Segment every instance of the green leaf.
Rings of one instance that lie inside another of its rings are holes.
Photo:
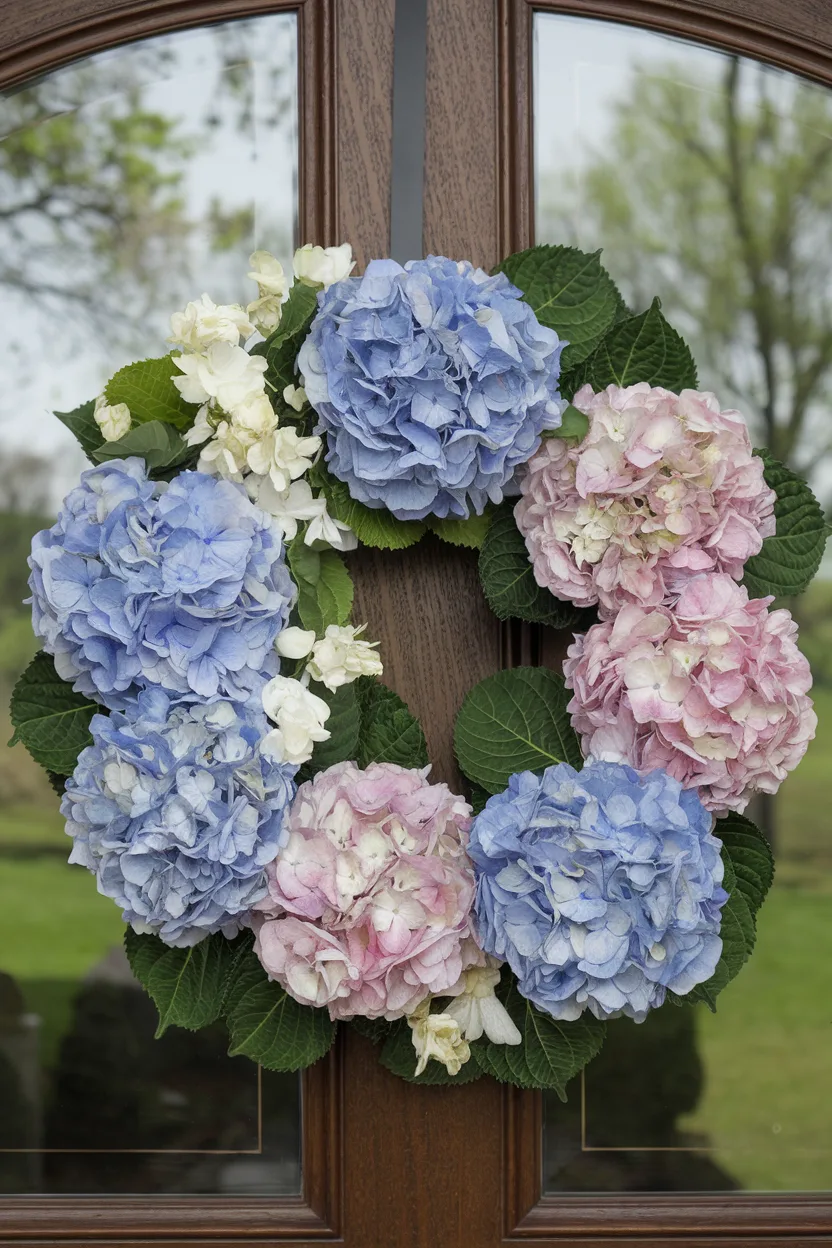
[[[283,305],[281,320],[274,332],[264,341],[252,348],[251,354],[264,356],[269,364],[264,377],[268,386],[272,387],[279,402],[282,403],[283,390],[289,385],[297,383],[297,356],[317,308],[317,290],[296,282]]]
[[[361,715],[361,724],[357,760],[360,767],[365,768],[372,762],[388,762],[412,769],[425,767],[429,761],[426,742],[421,726],[398,695],[375,679],[363,678],[355,684]]]
[[[484,808],[492,794],[487,791],[474,782],[468,781],[469,798],[468,799],[475,815],[479,814]]]
[[[661,312],[660,300],[656,298],[646,312],[616,323],[582,367],[573,384],[578,385],[588,382],[597,393],[611,383],[623,387],[642,382],[678,393],[685,388],[697,388],[697,375],[695,365],[689,349],[677,331],[671,327]]]
[[[510,256],[498,266],[521,291],[542,324],[554,329],[568,344],[561,357],[562,369],[568,369],[587,357],[613,322],[622,299],[614,283],[600,263],[600,250],[591,255],[567,246],[540,245]]]
[[[552,1089],[565,1102],[567,1084],[599,1053],[605,1039],[605,1025],[586,1011],[577,1021],[561,1022],[540,1011],[519,993],[513,975],[505,972],[497,992],[524,1040],[520,1045],[497,1045],[485,1038],[472,1046],[472,1055],[482,1070],[500,1081],[529,1089]]]
[[[73,774],[80,751],[93,742],[88,726],[94,714],[102,713],[102,707],[85,696],[74,692],[70,685],[58,676],[51,656],[39,651],[20,677],[12,693],[10,712],[14,734],[9,744],[22,743],[36,761],[49,771],[64,776]]]
[[[349,1019],[349,1025],[359,1034],[370,1040],[374,1044],[379,1044],[386,1040],[395,1024],[383,1018],[373,1019],[357,1016]]]
[[[511,775],[522,770],[539,771],[558,762],[567,762],[580,769],[583,761],[578,738],[571,726],[566,707],[570,697],[562,677],[546,668],[519,667],[490,675],[473,688],[466,698],[457,716],[454,737],[456,754],[461,768],[467,777],[493,794],[505,788]]]
[[[479,560],[479,576],[487,602],[498,619],[517,618],[531,622],[583,631],[598,619],[595,610],[575,607],[572,603],[559,599],[537,584],[525,541],[514,520],[513,506],[509,504],[498,509],[484,541]]]
[[[458,518],[441,519],[434,517],[428,518],[427,525],[440,539],[454,545],[475,549],[481,548],[493,519],[494,511],[489,508],[481,515],[475,515],[463,520]]]
[[[229,1056],[245,1055],[268,1069],[288,1072],[303,1069],[323,1057],[332,1045],[336,1028],[325,1010],[302,1006],[287,994],[277,983],[270,981],[254,954],[250,953],[237,969],[235,982],[226,1002],[226,1017],[231,1040]]]
[[[328,549],[317,551],[304,544],[302,536],[297,536],[288,547],[289,567],[298,588],[297,611],[304,629],[314,630],[320,638],[330,624],[341,625],[348,620],[352,607],[354,587],[344,562],[334,550]]]
[[[162,472],[168,469],[177,468],[188,460],[197,458],[198,450],[187,445],[179,433],[168,424],[154,420],[130,429],[126,435],[118,440],[99,444],[94,452],[93,457],[98,463],[130,456],[138,456],[144,459],[150,471]]]
[[[93,459],[95,451],[101,443],[102,432],[94,418],[95,400],[91,400],[68,412],[55,412],[54,414],[74,435],[88,458]]]
[[[574,438],[582,440],[588,431],[589,421],[586,415],[570,403],[566,408],[562,416],[561,424],[557,429],[544,431],[543,437]]]
[[[199,405],[185,402],[173,381],[173,377],[183,375],[176,365],[174,356],[170,354],[160,358],[150,359],[127,365],[116,373],[105,386],[105,394],[109,404],[125,403],[128,407],[134,424],[156,421],[184,430],[193,424]]]
[[[805,480],[775,459],[765,450],[755,450],[764,462],[765,482],[778,494],[775,504],[776,534],[764,540],[761,552],[746,562],[743,582],[751,597],[764,597],[772,594],[778,597],[794,596],[803,592],[816,574],[825,550],[827,529],[821,507]]]
[[[172,1024],[190,1030],[198,1030],[221,1017],[229,982],[234,976],[241,959],[252,948],[253,936],[247,931],[231,942],[220,933],[211,935],[190,948],[170,948],[154,935],[138,935],[128,927],[125,937],[125,948],[132,970],[153,1000],[159,1012],[158,1039]]]
[[[417,1055],[412,1040],[412,1030],[405,1019],[400,1019],[393,1027],[383,1045],[380,1056],[381,1064],[392,1073],[411,1083],[430,1086],[467,1084],[481,1078],[484,1073],[473,1056],[474,1045],[470,1046],[473,1054],[454,1077],[443,1064],[433,1059],[429,1060],[423,1073],[416,1078]]]
[[[322,684],[314,682],[311,690],[330,705],[330,715],[325,725],[331,735],[326,741],[315,743],[311,759],[302,768],[297,777],[299,783],[311,778],[318,772],[343,761],[356,761],[359,751],[359,737],[361,720],[358,700],[354,684],[347,684],[332,692]]]
[[[736,879],[736,885],[743,894],[756,921],[756,916],[773,882],[774,874],[774,861],[770,845],[764,835],[751,820],[740,814],[732,813],[716,821],[714,835],[723,842],[723,857],[729,857]]]
[[[371,509],[351,498],[346,484],[319,467],[316,476],[326,497],[330,513],[337,519],[349,525],[360,543],[372,547],[390,550],[406,549],[419,541],[426,531],[426,523],[419,521],[403,521],[397,519],[385,509]]]
[[[725,872],[723,886],[730,897],[723,908],[720,932],[723,943],[722,954],[713,977],[683,997],[673,996],[676,1004],[704,1002],[714,1011],[718,995],[736,976],[750,957],[756,941],[756,917],[773,879],[774,865],[770,847],[764,836],[751,821],[737,813],[716,821],[714,833],[723,843],[722,855]]]

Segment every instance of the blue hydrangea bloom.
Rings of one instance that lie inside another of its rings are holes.
[[[140,692],[135,705],[126,712],[92,717],[93,744],[82,751],[73,776],[68,780],[61,808],[74,844],[69,861],[85,866],[96,875],[99,892],[114,899],[123,909],[123,917],[139,932],[153,932],[171,946],[190,946],[216,930],[235,935],[249,909],[267,893],[265,865],[273,861],[289,835],[285,819],[295,790],[293,779],[297,768],[260,754],[258,746],[270,726],[253,700],[248,706],[223,702],[201,705],[174,703],[160,689]]]
[[[561,425],[561,406],[557,384],[563,345],[554,331],[543,326],[504,273],[492,277],[468,263],[432,256],[401,266],[391,260],[372,260],[363,277],[348,277],[319,294],[319,311],[297,358],[308,397],[319,417],[318,431],[327,433],[327,462],[332,472],[348,485],[352,497],[370,507],[386,507],[401,520],[481,514],[489,500],[498,503],[517,466],[527,461],[539,445],[541,432]]]
[[[712,833],[712,817],[694,793],[660,770],[643,777],[621,764],[594,762],[577,772],[567,764],[552,765],[540,777],[528,771],[511,776],[507,790],[491,798],[472,826],[469,849],[478,877],[475,911],[479,940],[486,952],[507,961],[517,977],[519,991],[541,1009],[560,1020],[574,1020],[587,1008],[600,1020],[624,1014],[640,1022],[664,1001],[667,989],[684,995],[713,975],[722,950],[720,911],[728,896],[722,887],[721,843]]]
[[[55,660],[57,672],[77,690],[113,708],[124,708],[141,688],[155,686],[192,701],[224,697],[243,701],[278,669],[272,645],[287,619],[296,591],[285,564],[280,533],[271,517],[251,503],[240,485],[197,472],[183,472],[169,484],[149,481],[142,459],[114,460],[84,473],[79,484],[65,499],[56,523],[33,538],[30,562],[34,630]]]

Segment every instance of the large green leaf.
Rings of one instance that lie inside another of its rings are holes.
[[[68,412],[55,412],[54,414],[74,435],[88,458],[93,459],[94,453],[101,443],[101,430],[94,418],[95,400],[91,400]]]
[[[107,460],[138,456],[144,459],[150,472],[156,474],[179,468],[189,460],[195,461],[198,456],[198,449],[188,446],[177,430],[170,425],[154,419],[131,429],[121,439],[101,444],[95,449],[93,457],[99,463]]]
[[[745,566],[743,581],[751,597],[764,597],[772,594],[778,597],[787,597],[802,593],[816,574],[824,553],[828,530],[821,507],[805,480],[775,459],[765,449],[756,452],[763,460],[765,481],[778,494],[775,506],[776,534],[764,540],[760,553],[748,560]]]
[[[499,619],[517,618],[531,622],[583,631],[598,619],[594,610],[582,609],[558,598],[537,584],[524,539],[514,520],[513,507],[508,504],[498,510],[485,538],[479,559],[479,576],[488,604]]]
[[[589,420],[586,414],[569,403],[562,414],[561,423],[557,429],[544,431],[544,437],[574,438],[582,441],[588,431]]]
[[[334,1039],[336,1027],[325,1010],[302,1006],[287,994],[277,983],[270,981],[255,955],[250,952],[236,970],[235,981],[226,1000],[226,1017],[231,1041],[230,1056],[245,1055],[268,1069],[283,1071],[296,1071],[311,1065],[328,1051]]]
[[[14,734],[9,744],[22,743],[36,761],[51,772],[63,776],[71,775],[76,766],[78,755],[92,740],[89,725],[92,717],[104,709],[85,695],[75,693],[69,684],[58,676],[51,656],[39,651],[20,677],[12,694],[10,712]]]
[[[351,498],[346,485],[319,466],[315,475],[327,500],[329,510],[335,518],[349,525],[360,543],[372,547],[390,550],[406,549],[419,541],[426,531],[426,524],[421,521],[401,521],[384,508],[369,508]]]
[[[720,932],[723,943],[722,955],[713,976],[683,997],[672,997],[676,1004],[704,1002],[713,1010],[717,996],[740,971],[752,953],[756,939],[756,917],[773,879],[774,865],[770,848],[764,836],[749,819],[737,814],[732,814],[716,822],[714,833],[723,843],[722,857],[725,871],[723,885],[730,897],[723,908]]]
[[[578,371],[572,383],[576,386],[589,382],[596,393],[611,384],[623,387],[642,382],[678,393],[685,388],[697,388],[697,373],[691,353],[685,342],[662,315],[660,300],[656,298],[650,308],[640,315],[617,322]]]
[[[393,1073],[409,1082],[419,1085],[463,1085],[481,1078],[484,1073],[472,1055],[455,1076],[450,1074],[443,1063],[430,1059],[421,1075],[415,1076],[417,1056],[412,1040],[412,1030],[404,1018],[394,1024],[383,1045],[380,1056],[381,1064]]]
[[[473,515],[467,519],[430,517],[426,522],[431,531],[447,543],[472,549],[480,549],[490,528],[494,512],[490,507],[481,515]]]
[[[193,424],[199,405],[185,402],[173,381],[173,377],[183,375],[176,365],[174,356],[167,355],[160,358],[148,359],[125,366],[110,379],[105,388],[105,394],[109,404],[125,403],[128,407],[134,424],[157,421],[185,430]]]
[[[361,724],[358,755],[359,766],[363,768],[374,762],[392,763],[412,769],[425,767],[429,761],[426,741],[420,724],[397,694],[375,679],[363,678],[355,684],[361,712]]]
[[[342,625],[348,620],[352,607],[354,586],[343,560],[333,549],[317,551],[304,544],[302,537],[298,535],[288,547],[289,567],[298,588],[297,612],[304,628],[314,631],[320,638],[330,624]]]
[[[297,778],[299,783],[312,778],[318,772],[343,761],[355,761],[359,753],[359,739],[361,719],[358,700],[354,684],[347,684],[331,692],[323,684],[315,682],[310,689],[330,705],[330,714],[325,726],[331,736],[325,741],[315,743],[311,759],[304,765]]]
[[[497,266],[523,293],[526,302],[531,305],[541,323],[555,330],[568,344],[561,358],[562,368],[568,369],[587,357],[613,322],[622,298],[600,261],[600,251],[590,254],[565,246],[539,245],[510,256]]]
[[[577,1021],[561,1022],[540,1011],[519,993],[513,976],[505,970],[498,993],[523,1038],[522,1045],[498,1045],[484,1038],[472,1046],[472,1057],[485,1072],[502,1082],[507,1082],[523,1088],[554,1090],[562,1101],[566,1101],[566,1085],[600,1052],[605,1036],[605,1025],[586,1011]]]
[[[158,1038],[173,1024],[189,1030],[198,1030],[221,1017],[228,988],[253,944],[253,935],[247,931],[232,942],[219,933],[208,937],[190,948],[170,948],[154,935],[138,935],[129,927],[125,934],[125,948],[133,973],[154,1001],[159,1014]]]
[[[524,770],[539,771],[558,762],[567,762],[580,769],[583,762],[579,741],[571,725],[566,707],[570,697],[562,677],[545,668],[519,667],[491,675],[473,688],[466,698],[457,717],[454,736],[456,753],[461,768],[467,777],[493,794],[505,788],[511,775]]]

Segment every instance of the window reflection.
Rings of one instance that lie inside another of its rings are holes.
[[[281,14],[152,39],[91,58],[0,97],[0,313],[5,345],[0,365],[0,741],[11,736],[6,708],[11,688],[36,649],[26,606],[27,555],[32,533],[48,524],[84,464],[82,453],[50,410],[69,410],[99,392],[108,376],[130,360],[162,354],[170,313],[206,289],[217,301],[249,301],[244,279],[249,252],[263,246],[289,264],[295,242],[297,190],[297,68],[295,15]],[[98,895],[88,873],[67,865],[68,846],[56,799],[44,775],[21,748],[0,749],[0,1192],[191,1192],[273,1194],[300,1190],[298,1078],[259,1072],[247,1059],[228,1059],[222,1027],[193,1034],[174,1029],[156,1043],[154,1007],[134,983],[121,950],[123,924],[113,902]]]
[[[700,384],[746,414],[756,444],[763,444],[809,479],[825,506],[832,495],[832,92],[764,65],[627,27],[542,13],[535,18],[535,135],[537,240],[604,249],[604,262],[633,310],[642,310],[659,293],[665,314],[688,339],[700,369]],[[545,1179],[548,1190],[824,1190],[832,1188],[832,1068],[828,1059],[832,995],[832,848],[826,815],[832,740],[832,561],[818,578],[802,598],[787,603],[801,625],[801,645],[813,664],[820,730],[804,761],[775,800],[751,812],[771,836],[777,860],[777,882],[761,913],[755,958],[719,999],[719,1013],[666,1009],[639,1028],[625,1021],[613,1025],[605,1052],[572,1090],[568,1106],[547,1104]]]

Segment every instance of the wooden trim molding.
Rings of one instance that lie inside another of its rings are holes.
[[[790,1248],[817,1243],[832,1243],[832,1195],[808,1193],[782,1194],[605,1194],[544,1196],[543,1191],[543,1115],[541,1094],[507,1087],[503,1091],[503,1243],[535,1248],[578,1243],[584,1248],[615,1248],[624,1244],[672,1244],[681,1248],[705,1248],[716,1243],[737,1248]],[[727,0],[715,4],[696,0],[497,0],[497,107],[498,233],[501,256],[531,246],[535,240],[534,203],[532,60],[533,13],[544,11],[639,26],[761,60],[832,87],[832,4],[782,3],[778,0]],[[553,634],[511,625],[504,633],[504,666],[528,661],[531,653],[544,657],[552,648]]]

